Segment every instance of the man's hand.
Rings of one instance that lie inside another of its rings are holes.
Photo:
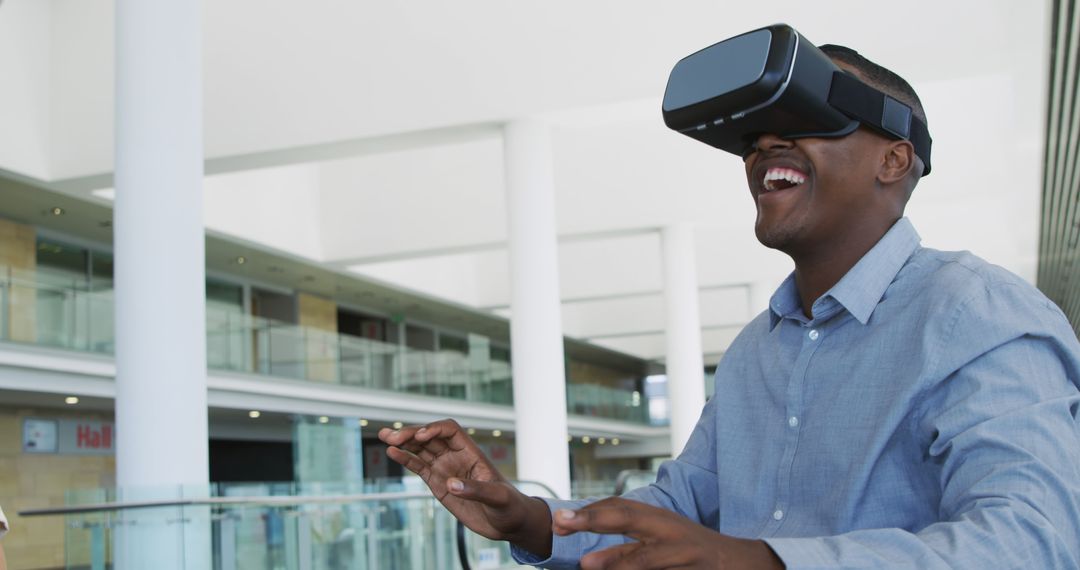
[[[386,453],[390,458],[421,477],[435,496],[452,514],[473,531],[489,539],[509,541],[534,554],[545,557],[550,555],[552,538],[550,512],[546,503],[538,499],[525,496],[503,477],[473,441],[454,420],[443,420],[422,426],[408,426],[396,431],[384,427],[377,436],[390,446]]]
[[[784,569],[784,564],[763,541],[740,539],[720,534],[670,511],[635,501],[619,498],[610,498],[596,502],[576,511],[560,510],[555,513],[553,531],[562,536],[585,531],[604,534],[621,534],[637,540],[583,556],[580,562],[582,570],[618,569],[623,570],[647,570],[671,568],[700,569]]]

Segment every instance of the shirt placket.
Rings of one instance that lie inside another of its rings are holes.
[[[764,535],[771,536],[777,532],[789,516],[791,480],[794,460],[803,424],[803,391],[806,381],[806,376],[810,361],[825,335],[820,326],[815,326],[815,322],[800,324],[787,320],[783,326],[794,326],[800,329],[802,344],[789,378],[785,399],[785,407],[783,449],[777,475],[777,487],[775,495],[775,501],[764,530]]]

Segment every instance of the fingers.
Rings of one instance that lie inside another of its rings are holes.
[[[501,482],[487,482],[471,479],[449,478],[447,482],[447,490],[452,494],[460,498],[479,502],[494,508],[501,508],[509,505],[516,490],[510,486]]]
[[[637,542],[631,542],[588,554],[582,557],[579,562],[580,566],[582,570],[597,570],[608,569],[621,560],[627,559],[643,547],[642,543]]]
[[[497,472],[487,464],[486,457],[456,421],[449,418],[424,425],[411,425],[395,430],[384,428],[379,431],[378,437],[392,449],[396,449],[402,453],[391,453],[388,449],[388,454],[395,461],[420,474],[426,469],[433,473],[441,470],[436,467],[441,456],[451,454],[456,456],[444,465],[452,471],[443,475],[453,475],[453,471],[463,466],[469,469],[482,468],[481,472],[488,475],[488,479],[497,478]]]
[[[400,464],[414,473],[426,479],[426,473],[429,469],[429,464],[419,458],[415,455],[394,447],[387,448],[387,456],[394,461]]]
[[[562,536],[584,531],[605,534],[622,534],[643,542],[675,538],[685,531],[685,527],[694,523],[669,511],[635,501],[619,498],[609,498],[589,505],[576,511],[558,510],[553,518],[553,532]]]
[[[401,447],[412,445],[418,449],[423,448],[436,455],[442,454],[449,448],[454,447],[461,448],[466,442],[471,443],[470,439],[465,435],[456,421],[447,419],[424,425],[413,425],[394,430],[387,428],[381,429],[378,434],[378,438],[389,445]],[[449,441],[452,437],[462,441],[455,441],[456,446],[451,446]]]
[[[667,543],[659,544],[645,544],[637,542],[631,542],[588,554],[580,559],[581,570],[646,570],[689,567],[694,558],[690,552],[676,544]]]
[[[441,453],[447,448],[459,451],[471,445],[476,446],[456,421],[451,419],[445,419],[428,424],[417,430],[416,439],[429,445],[433,452]]]
[[[421,426],[406,426],[396,430],[389,428],[383,428],[379,430],[378,435],[379,439],[391,446],[397,446],[412,439]]]
[[[394,431],[389,428],[382,428],[378,434],[379,439],[391,446],[395,446],[405,450],[415,455],[425,462],[432,463],[440,456],[451,451],[470,451],[482,456],[482,453],[472,440],[465,433],[457,422],[451,419],[446,419],[423,425],[417,425],[407,426]]]

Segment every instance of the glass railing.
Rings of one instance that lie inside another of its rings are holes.
[[[11,340],[67,349],[112,354],[114,341],[113,320],[113,291],[108,283],[89,283],[84,279],[80,280],[67,273],[47,270],[27,271],[0,266],[0,339]]]
[[[649,411],[647,398],[640,391],[631,391],[593,384],[567,384],[568,413],[587,416],[596,416],[637,423],[650,423]]]
[[[510,556],[508,544],[485,539],[460,526],[417,478],[361,485],[321,485],[304,488],[293,484],[260,484],[215,486],[212,493],[185,492],[118,494],[113,489],[70,493],[65,507],[23,510],[21,517],[63,516],[66,568],[100,570],[115,567],[149,567],[180,570],[190,568],[224,570],[252,569],[357,570],[456,570],[518,568]],[[550,490],[537,483],[514,483],[531,496],[552,497]]]
[[[243,313],[236,307],[207,302],[207,366],[214,370],[232,371],[477,402],[509,406],[513,402],[510,363],[487,357],[475,358],[461,352],[418,350],[399,345],[282,322]],[[92,284],[71,274],[46,270],[22,271],[0,265],[0,340],[19,342],[110,355],[114,352],[114,294],[110,282],[103,281]],[[567,384],[568,413],[650,424],[647,397],[641,392],[582,382]]]
[[[426,351],[350,335],[326,331],[244,314],[208,305],[207,312],[207,344],[208,366],[213,369],[230,370],[373,389],[420,394],[438,397],[505,405],[512,404],[511,381],[508,364],[488,359],[472,359],[466,354],[450,351]]]

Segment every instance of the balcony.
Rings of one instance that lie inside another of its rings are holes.
[[[462,401],[509,406],[513,404],[511,363],[493,357],[485,336],[469,346],[468,353],[450,350],[418,350],[401,343],[384,342],[246,314],[238,307],[208,303],[206,315],[208,369],[244,373],[399,393],[408,393]],[[92,281],[42,269],[31,272],[0,266],[0,340],[107,355],[114,352],[114,295],[111,280]],[[567,386],[567,413],[646,425],[664,423],[662,418],[650,418],[647,396],[628,379],[621,388],[573,377]]]

